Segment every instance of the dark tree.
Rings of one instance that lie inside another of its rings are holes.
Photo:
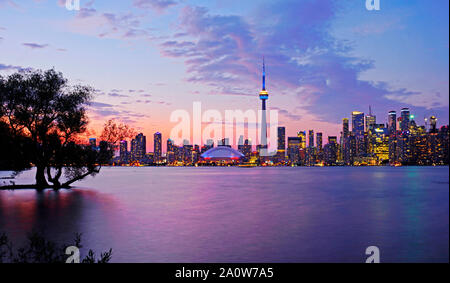
[[[52,69],[47,71],[31,71],[15,73],[4,79],[0,78],[0,118],[5,128],[6,138],[10,144],[19,139],[25,139],[26,148],[19,152],[24,153],[19,157],[22,163],[32,163],[36,168],[36,188],[43,188],[51,186],[55,188],[66,187],[76,181],[80,180],[89,175],[98,173],[100,169],[99,164],[112,156],[112,151],[107,148],[100,152],[88,146],[75,144],[76,137],[86,131],[88,120],[86,113],[86,108],[93,94],[93,89],[87,86],[69,86],[67,81],[62,74]],[[63,174],[66,178],[66,182],[61,183],[60,179]]]

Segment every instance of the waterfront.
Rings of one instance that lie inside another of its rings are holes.
[[[357,167],[237,168],[106,167],[94,178],[90,177],[79,183],[71,190],[37,192],[33,191],[0,191],[0,232],[4,231],[16,242],[22,241],[26,233],[34,229],[42,231],[52,239],[68,241],[76,231],[83,233],[84,246],[100,252],[113,247],[113,262],[365,262],[365,247],[376,245],[380,248],[382,262],[449,262],[449,178],[448,167]],[[22,183],[32,183],[33,171],[26,171],[17,179]],[[7,172],[0,172],[1,177]]]

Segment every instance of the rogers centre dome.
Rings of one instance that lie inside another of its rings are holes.
[[[210,161],[208,160],[215,161],[223,161],[238,160],[244,157],[244,155],[240,152],[230,147],[222,146],[218,146],[220,147],[215,147],[210,149],[202,154],[201,157],[205,160]]]

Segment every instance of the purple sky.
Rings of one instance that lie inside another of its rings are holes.
[[[449,108],[449,37],[449,3],[445,0],[422,1],[381,0],[381,11],[367,11],[364,0],[335,1],[329,0],[237,1],[175,0],[81,1],[81,11],[67,11],[63,1],[51,0],[30,1],[0,0],[0,75],[6,75],[25,68],[45,69],[55,67],[74,83],[89,84],[98,90],[90,115],[92,128],[97,131],[107,118],[116,118],[131,124],[151,138],[156,131],[162,132],[165,140],[174,124],[169,121],[170,113],[177,109],[191,110],[193,101],[201,101],[204,109],[233,110],[258,109],[262,56],[266,57],[268,77],[269,108],[280,110],[281,124],[287,126],[287,135],[295,135],[296,131],[314,129],[328,135],[339,135],[340,121],[354,110],[367,112],[370,104],[380,123],[386,122],[387,111],[410,107],[420,125],[425,116],[437,115],[439,125],[448,124]]]

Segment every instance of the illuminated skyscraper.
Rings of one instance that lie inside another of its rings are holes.
[[[266,77],[265,66],[265,62],[263,59],[263,66],[262,85],[262,89],[259,94],[260,99],[262,103],[262,108],[261,135],[260,144],[261,142],[261,147],[263,154],[261,155],[267,155],[267,129],[266,108],[266,100],[268,100],[269,96],[269,95],[266,89]]]
[[[365,131],[368,132],[375,127],[376,123],[376,116],[374,115],[372,115],[372,110],[370,105],[369,108],[369,116],[368,114],[365,118]]]
[[[131,147],[131,156],[134,162],[135,161],[138,161],[143,160],[146,154],[146,137],[141,133],[140,133],[132,140]]]
[[[349,119],[347,118],[343,118],[342,122],[343,124],[343,134],[344,138],[347,138],[349,135]]]
[[[388,117],[388,130],[390,135],[392,135],[396,133],[397,128],[396,119],[397,121],[397,116],[396,111],[390,111]]]
[[[401,110],[401,114],[400,129],[402,131],[407,131],[409,127],[410,123],[410,112],[409,108],[404,108]]]
[[[128,160],[128,142],[124,140],[120,142],[120,161],[123,162],[127,162]]]
[[[278,133],[278,137],[277,135],[278,140],[277,151],[277,161],[279,162],[283,162],[285,158],[286,154],[286,134],[285,136],[286,128],[284,127],[278,127],[277,131]]]
[[[316,135],[316,144],[318,151],[322,151],[323,145],[323,134],[320,132],[319,131]]]
[[[300,131],[297,133],[297,137],[301,139],[300,148],[301,149],[305,149],[306,147],[306,131]]]
[[[355,111],[353,112],[352,113],[352,131],[356,137],[363,137],[364,135],[364,114],[363,112]]]
[[[154,160],[155,162],[159,162],[161,160],[162,154],[162,137],[161,133],[158,132],[154,134]]]
[[[309,130],[309,146],[310,148],[314,147],[314,132],[313,130]]]
[[[437,133],[437,118],[435,116],[431,116],[430,119],[430,133]]]
[[[300,149],[302,142],[301,138],[297,137],[288,137],[288,157],[291,164],[298,164],[300,160]]]

